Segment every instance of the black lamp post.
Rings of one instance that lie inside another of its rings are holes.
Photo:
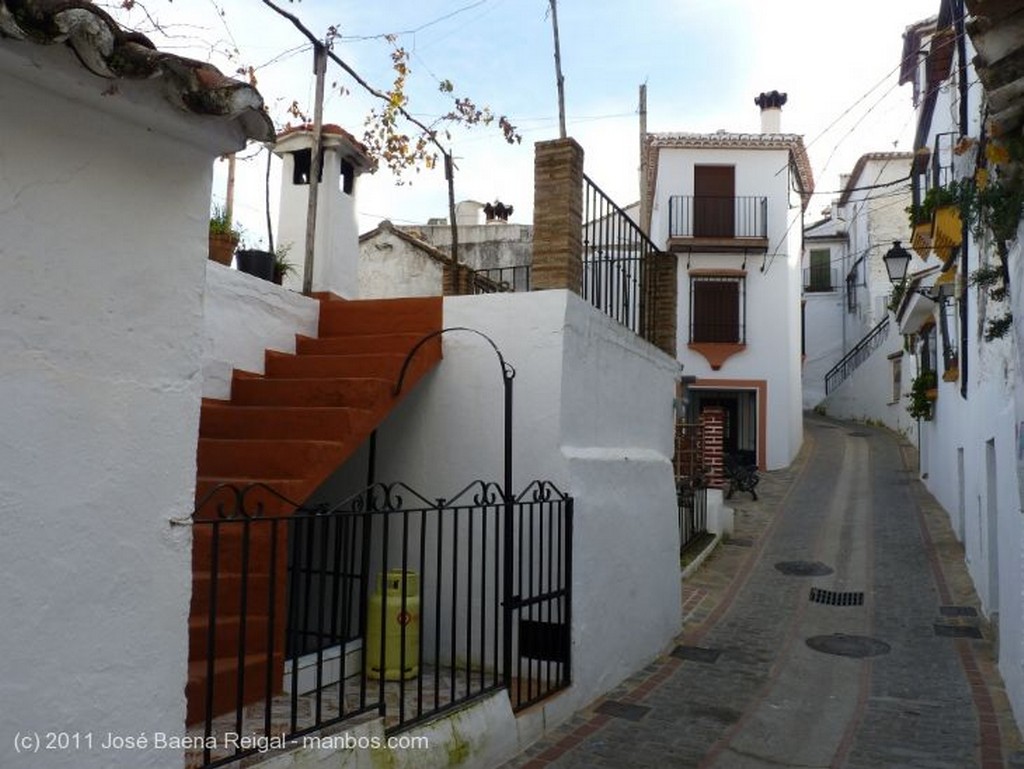
[[[894,285],[898,285],[904,282],[906,278],[906,273],[911,257],[910,253],[901,246],[900,241],[894,241],[893,246],[884,256],[883,258],[890,282]]]
[[[905,285],[907,269],[912,256],[901,245],[900,241],[894,241],[892,246],[883,257],[890,282],[895,286]],[[952,295],[954,286],[950,283],[920,288],[911,288],[908,290],[941,304]]]

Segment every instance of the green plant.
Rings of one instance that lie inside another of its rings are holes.
[[[1006,290],[1002,268],[997,265],[990,264],[982,266],[970,273],[968,280],[968,285],[977,287],[983,290],[987,290],[989,295],[993,300],[1000,301],[1005,298]]]
[[[895,286],[890,296],[889,302],[887,306],[888,310],[894,313],[898,311],[903,298],[906,292],[906,280],[904,279],[901,283]]]
[[[209,228],[210,235],[229,235],[237,239],[240,237],[240,232],[232,227],[232,223],[226,208],[216,204],[210,217]]]
[[[984,335],[984,341],[989,342],[1005,336],[1012,326],[1012,313],[1007,313],[1000,317],[989,320]]]
[[[928,368],[920,372],[912,381],[910,393],[906,397],[911,401],[906,410],[914,419],[930,419],[932,414],[932,400],[927,392],[937,388],[937,372]]]
[[[274,266],[275,278],[278,282],[286,276],[295,272],[296,266],[287,260],[287,256],[291,249],[291,243],[285,245],[280,244],[275,248],[274,257]]]

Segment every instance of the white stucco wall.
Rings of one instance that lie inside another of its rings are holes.
[[[532,226],[519,224],[491,222],[486,224],[460,224],[458,228],[459,248],[459,262],[474,269],[482,269],[529,265],[532,261]],[[441,250],[450,253],[451,247],[451,228],[447,225],[416,225],[403,228]]]
[[[573,640],[573,687],[520,717],[516,723],[523,746],[655,657],[679,630],[680,610],[677,512],[671,463],[676,362],[567,291],[445,298],[444,326],[466,326],[490,335],[514,369],[514,486],[521,490],[533,479],[548,479],[575,498]],[[454,331],[444,336],[444,360],[402,403],[379,430],[377,445],[377,480],[405,482],[428,497],[449,496],[476,478],[502,480],[503,388],[498,359],[485,341],[472,334]],[[338,480],[339,488],[359,483],[365,472],[365,456]],[[608,606],[615,606],[616,623],[607,623]]]
[[[231,374],[234,368],[263,374],[266,349],[294,352],[296,334],[316,336],[319,302],[268,281],[244,274],[208,259],[206,270],[206,284],[203,300],[203,397],[225,399],[230,397]]]
[[[332,292],[342,297],[352,299],[358,297],[358,231],[355,202],[360,180],[356,177],[352,196],[340,189],[341,161],[335,139],[327,135],[322,179],[318,186],[316,231],[314,243],[313,290]],[[309,185],[293,183],[294,159],[293,150],[313,146],[306,134],[291,136],[280,144],[276,151],[285,153],[282,158],[280,204],[278,216],[277,242],[291,247],[287,259],[296,267],[285,279],[285,287],[301,290],[305,267],[305,248]]]
[[[186,119],[149,83],[121,83],[114,93],[109,82],[86,73],[68,47],[0,41],[0,99],[6,105],[0,159],[0,260],[5,268],[0,287],[0,395],[8,407],[0,411],[0,516],[5,521],[0,553],[5,572],[0,629],[0,700],[0,766],[105,769],[116,767],[181,767],[181,754],[136,751],[66,750],[35,755],[15,753],[14,735],[58,731],[91,735],[183,732],[191,570],[190,531],[168,523],[192,510],[201,380],[202,320],[212,162],[218,154],[240,147],[239,139],[215,120]]]
[[[903,338],[896,323],[891,321],[886,339],[838,388],[820,402],[819,407],[830,416],[842,419],[879,422],[908,438],[912,442],[917,443],[917,422],[907,412],[908,401],[906,397],[916,370],[913,356],[908,354],[901,355],[901,389],[898,398],[893,399],[894,391],[891,355],[899,353],[903,350]]]
[[[666,244],[669,233],[669,198],[674,195],[693,195],[693,165],[733,165],[735,169],[735,196],[763,196],[768,198],[768,254],[749,255],[724,253],[681,255],[679,260],[677,334],[678,355],[686,374],[713,380],[767,380],[767,404],[757,404],[767,412],[765,464],[769,470],[790,465],[802,443],[801,344],[800,326],[801,238],[800,210],[796,196],[791,201],[788,150],[691,149],[660,149],[658,182],[653,203],[651,232],[654,242]],[[739,269],[745,267],[746,349],[730,357],[716,372],[700,353],[688,349],[690,321],[690,280],[688,269]]]
[[[367,239],[359,243],[359,296],[365,299],[422,296],[439,296],[443,294],[444,284],[444,267],[441,262],[386,229],[381,229],[376,236]]]

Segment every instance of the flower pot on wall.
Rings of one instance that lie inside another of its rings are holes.
[[[262,279],[270,281],[274,279],[275,255],[271,252],[252,249],[243,249],[236,252],[236,262],[238,270]]]
[[[211,232],[209,235],[209,258],[223,265],[230,265],[235,248],[239,239],[231,233],[215,233]]]

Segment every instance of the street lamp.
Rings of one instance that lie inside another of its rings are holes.
[[[890,282],[895,286],[905,285],[907,269],[912,256],[901,245],[900,241],[894,241],[892,246],[883,258]],[[944,283],[939,285],[930,286],[922,288],[916,287],[908,289],[911,291],[941,304],[948,298],[953,295],[953,283]]]

